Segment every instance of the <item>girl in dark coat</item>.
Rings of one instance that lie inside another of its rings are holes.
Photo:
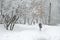
[[[42,24],[40,22],[39,24],[40,32],[42,28]]]

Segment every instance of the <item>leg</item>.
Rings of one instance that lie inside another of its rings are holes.
[[[40,31],[41,31],[41,27],[39,26]]]
[[[41,32],[41,27],[40,30]]]

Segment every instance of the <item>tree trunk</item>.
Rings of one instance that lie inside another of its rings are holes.
[[[49,11],[49,15],[48,24],[50,24],[51,20],[51,4],[50,2]]]

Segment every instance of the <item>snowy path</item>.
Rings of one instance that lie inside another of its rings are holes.
[[[0,34],[1,36],[0,35],[0,40],[37,40],[44,39],[48,40],[49,39],[49,35],[45,34],[46,33],[36,31],[32,31],[28,30],[28,31],[16,32],[12,32],[6,33],[8,32]],[[3,37],[3,38],[2,39],[2,37]]]
[[[57,26],[53,26],[43,25],[42,31],[39,31],[39,29],[38,25],[28,25],[16,24],[14,30],[13,31],[7,30],[4,28],[3,24],[0,24],[0,40],[60,40],[60,27],[59,26],[55,27]]]

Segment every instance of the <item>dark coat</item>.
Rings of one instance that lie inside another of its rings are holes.
[[[42,24],[40,22],[39,24],[39,28],[42,28]]]

